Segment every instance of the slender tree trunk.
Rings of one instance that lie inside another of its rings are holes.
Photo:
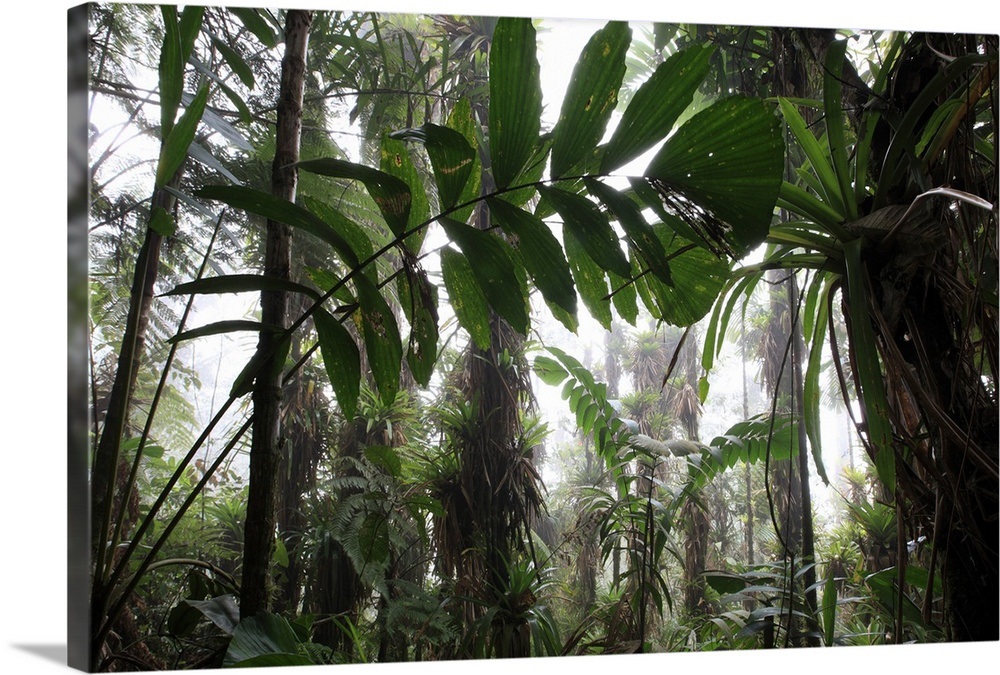
[[[250,479],[244,547],[244,563],[241,593],[241,617],[248,617],[269,609],[272,583],[271,575],[278,485],[277,478],[281,455],[281,436],[280,417],[282,356],[274,335],[262,330],[257,353],[268,355],[257,377],[252,397],[254,409],[250,463]],[[289,166],[298,161],[301,130],[301,116],[305,74],[305,60],[312,15],[309,11],[291,10],[287,12],[285,29],[286,49],[283,61],[277,115],[276,150],[272,166],[272,194],[294,202],[297,182],[297,170]],[[290,279],[290,231],[287,225],[268,220],[264,275],[284,279]],[[288,294],[278,291],[261,291],[262,323],[285,327]]]
[[[158,274],[162,235],[147,226],[143,243],[137,258],[131,291],[129,308],[115,375],[93,464],[91,483],[92,504],[91,519],[91,537],[94,560],[100,565],[103,561],[108,538],[111,513],[115,510],[115,487],[128,476],[128,467],[122,464],[120,453],[121,442],[127,425],[134,387],[140,366]],[[150,213],[161,207],[169,213],[173,211],[175,199],[165,188],[154,191]],[[177,187],[183,169],[179,169],[168,186]],[[127,497],[119,494],[118,500]]]
[[[792,370],[792,384],[794,392],[795,411],[797,418],[798,450],[798,466],[801,512],[801,562],[808,566],[803,573],[803,582],[807,607],[811,616],[815,617],[817,612],[816,575],[815,566],[810,564],[815,562],[814,538],[809,477],[809,452],[804,420],[804,400],[802,364],[804,345],[801,326],[795,310],[799,303],[799,292],[795,274],[789,276],[787,283],[788,300],[794,320],[792,324],[792,343],[790,355]],[[807,640],[809,646],[820,646],[820,640],[815,631],[810,631],[811,636]]]
[[[744,468],[745,505],[746,511],[746,527],[745,532],[747,556],[747,566],[754,566],[754,516],[752,498],[751,465],[747,462]],[[748,391],[746,367],[746,324],[745,315],[746,307],[745,301],[741,318],[741,338],[740,345],[742,372],[742,404],[743,420],[749,419]]]
[[[687,527],[685,547],[685,608],[690,616],[703,615],[708,609],[705,596],[705,582],[702,574],[706,567],[706,559],[710,526],[708,514],[703,505],[704,492],[700,489],[684,503],[682,515]],[[698,396],[698,371],[700,367],[699,353],[697,347],[697,335],[693,327],[683,347],[686,378],[684,389],[680,394],[685,402],[681,409],[680,420],[684,426],[687,440],[699,442],[699,428],[701,408]]]
[[[89,452],[88,376],[89,370],[87,359],[90,343],[87,295],[89,291],[87,230],[88,226],[90,178],[86,145],[88,117],[86,96],[88,92],[89,5],[79,5],[69,10],[67,18],[67,72],[68,202],[67,279],[68,283],[67,344],[67,441],[67,516],[68,530],[67,547],[68,575],[67,598],[67,663],[72,668],[84,670],[91,666],[89,644],[90,565],[94,562],[95,542],[88,534],[88,510],[91,506],[88,458]]]
[[[794,363],[795,350],[790,348],[789,343],[797,324],[791,320],[797,306],[790,302],[798,298],[787,290],[788,279],[793,273],[783,270],[773,270],[766,273],[769,284],[769,324],[767,330],[763,370],[764,380],[772,396],[777,396],[775,414],[793,415],[799,432],[804,431],[800,413],[802,408],[797,399],[796,372]],[[799,569],[803,538],[802,528],[805,516],[802,501],[803,493],[801,483],[805,478],[802,474],[799,454],[786,459],[770,459],[765,481],[770,487],[769,497],[774,503],[774,525],[782,547],[781,556],[788,568],[787,589],[790,596],[794,596],[796,584],[793,573]],[[793,615],[787,615],[786,638],[798,634],[802,625],[801,621]],[[805,447],[803,438],[797,438],[800,451]]]
[[[792,410],[792,399],[794,395],[794,369],[791,364],[791,351],[787,352],[789,361],[785,361],[787,341],[791,333],[791,313],[795,309],[788,306],[788,294],[781,287],[788,272],[775,270],[768,273],[769,282],[773,284],[770,290],[769,306],[771,314],[764,369],[764,379],[772,395],[777,390],[777,414],[789,414]],[[802,514],[800,478],[797,458],[770,461],[771,481],[777,514],[778,532],[789,554],[800,551]]]
[[[616,331],[620,334],[620,327],[612,322],[612,331],[605,333],[605,378],[608,386],[607,395],[609,400],[619,399],[619,385],[621,374],[621,367],[616,349],[620,346],[620,341],[615,341]],[[620,545],[616,545],[613,549],[612,556],[612,584],[617,588],[622,571],[621,566],[622,558]],[[617,496],[619,500],[624,496],[619,487]]]

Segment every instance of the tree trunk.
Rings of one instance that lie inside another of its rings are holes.
[[[804,420],[804,400],[802,362],[804,347],[801,325],[795,310],[799,305],[799,294],[796,277],[792,273],[787,282],[788,302],[793,311],[790,358],[792,370],[792,381],[798,437],[798,468],[801,510],[801,547],[799,555],[803,564],[808,566],[803,573],[803,583],[807,608],[811,616],[815,618],[817,610],[816,580],[814,538],[809,479],[809,452]],[[810,631],[810,636],[807,640],[809,646],[820,646],[818,631]]]
[[[271,575],[278,485],[277,478],[281,456],[281,436],[280,417],[282,356],[276,335],[261,331],[257,354],[267,355],[257,376],[252,396],[254,412],[250,461],[250,478],[244,548],[244,563],[241,593],[241,617],[248,617],[269,609],[272,583]],[[298,161],[306,52],[312,12],[292,10],[287,12],[285,29],[286,49],[283,61],[277,113],[276,149],[272,167],[272,194],[294,202],[298,171],[290,166]],[[268,220],[264,275],[282,279],[290,279],[290,231],[287,225]],[[284,327],[286,321],[287,293],[279,291],[261,291],[262,323]]]
[[[619,385],[621,374],[621,368],[618,351],[621,346],[621,341],[614,338],[621,335],[621,328],[616,324],[612,323],[612,331],[605,333],[605,377],[607,384],[607,394],[608,400],[614,400],[619,398]],[[621,575],[622,550],[620,545],[615,545],[612,552],[612,584],[617,588]],[[625,496],[619,486],[617,496],[619,500]]]
[[[982,269],[996,269],[995,252],[983,258],[981,251],[996,251],[996,215],[941,205],[934,215],[941,229],[932,256],[921,259],[919,250],[907,249],[901,238],[869,263],[882,343],[889,400],[914,399],[924,425],[912,431],[898,423],[897,430],[918,449],[926,441],[936,477],[931,480],[943,496],[940,500],[909,467],[897,473],[897,480],[914,513],[923,512],[923,527],[932,528],[933,545],[940,555],[945,604],[945,623],[951,640],[996,640],[1000,631],[996,601],[1000,591],[997,562],[998,540],[997,447],[998,413],[996,393],[997,316],[987,300]],[[989,115],[968,115],[958,124],[946,150],[926,166],[928,185],[944,184],[971,191],[995,205],[997,199],[996,154],[984,165],[969,158],[981,118],[996,130],[996,37],[983,39],[941,34],[913,34],[904,47],[890,80],[888,105],[904,111],[939,77],[944,66],[940,54],[988,53],[994,63],[974,75],[978,81],[993,83]],[[890,187],[890,201],[907,204],[915,191],[926,189],[909,179]],[[905,291],[900,298],[878,290],[891,282]],[[878,163],[886,149],[873,143],[871,159]],[[968,80],[957,84],[972,95]],[[925,111],[924,120],[936,113],[933,106]],[[885,142],[892,138],[886,125]]]
[[[706,586],[702,574],[705,570],[709,535],[711,524],[703,503],[704,492],[700,489],[684,503],[682,518],[686,524],[684,584],[685,594],[685,608],[690,616],[704,615],[708,609],[705,596]],[[685,353],[683,357],[686,373],[686,382],[680,395],[685,403],[681,407],[679,418],[684,428],[688,440],[698,442],[701,407],[698,395],[698,374],[700,367],[699,351],[697,347],[697,334],[693,326],[682,348]]]
[[[764,381],[772,396],[777,396],[776,412],[781,415],[790,413],[794,390],[794,368],[790,365],[791,350],[786,350],[792,329],[791,314],[795,308],[788,305],[789,295],[781,288],[790,272],[782,270],[772,270],[766,274],[770,284],[769,303],[770,320],[768,324],[762,373]],[[800,550],[802,514],[800,477],[797,456],[794,461],[790,459],[770,460],[770,479],[777,518],[777,533],[784,545],[786,553],[793,554]]]
[[[745,535],[748,566],[754,566],[754,516],[752,498],[751,466],[748,461],[744,468],[744,476],[746,523]],[[749,411],[746,366],[746,308],[745,301],[741,317],[741,337],[740,344],[742,375],[742,411],[744,420],[749,419]]]
[[[94,559],[100,567],[104,559],[112,513],[123,495],[115,496],[115,488],[128,476],[128,467],[122,464],[120,453],[121,442],[127,425],[134,387],[142,357],[159,268],[160,251],[164,236],[147,227],[144,240],[138,256],[131,291],[129,309],[119,354],[116,372],[93,465],[91,483],[92,504],[91,519],[91,540]],[[174,209],[175,199],[165,188],[155,190],[150,209],[151,214],[160,208],[169,213]],[[179,184],[182,167],[167,185],[176,188]]]

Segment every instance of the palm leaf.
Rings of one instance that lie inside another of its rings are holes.
[[[509,187],[524,168],[533,151],[539,135],[542,100],[538,63],[536,53],[535,31],[530,19],[500,18],[495,28],[490,56],[489,138],[493,177],[498,188]]]

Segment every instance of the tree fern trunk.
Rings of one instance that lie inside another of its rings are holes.
[[[280,409],[281,395],[281,356],[272,334],[261,332],[257,353],[269,354],[257,378],[252,395],[254,414],[250,463],[250,479],[245,536],[244,563],[241,593],[241,617],[247,617],[269,609],[272,582],[271,575],[278,484],[276,480],[281,458]],[[297,170],[289,166],[298,161],[306,51],[312,12],[292,10],[287,13],[285,31],[286,49],[283,61],[277,115],[276,150],[272,166],[272,194],[290,201],[295,201]],[[268,220],[264,275],[282,279],[290,279],[290,232],[287,225]],[[261,291],[262,323],[285,327],[288,294],[279,291]]]
[[[164,236],[147,227],[144,240],[137,259],[125,328],[120,348],[116,372],[92,469],[91,487],[92,501],[91,524],[91,540],[95,561],[102,561],[104,548],[107,542],[110,517],[115,501],[115,487],[128,475],[128,468],[121,465],[120,446],[127,425],[134,387],[142,357],[159,267],[160,251]],[[176,199],[162,187],[153,194],[150,213],[159,208],[172,213]],[[168,184],[176,188],[180,181],[181,168]]]

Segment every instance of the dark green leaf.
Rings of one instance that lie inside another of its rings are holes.
[[[871,297],[866,283],[867,271],[861,257],[863,238],[858,238],[843,245],[847,273],[846,303],[850,320],[850,345],[854,352],[852,362],[856,364],[856,381],[869,443],[875,455],[874,460],[878,477],[891,494],[895,489],[895,461],[890,422],[890,410],[877,349],[874,330],[869,312]]]
[[[653,26],[654,40],[654,48],[658,53],[672,41],[679,31],[680,25],[676,24],[658,22],[654,22]]]
[[[279,537],[275,543],[275,547],[272,558],[275,564],[286,569],[289,564],[289,559],[288,552],[283,539]]]
[[[502,18],[497,21],[490,51],[489,136],[493,176],[498,188],[508,188],[524,168],[534,149],[539,134],[542,103],[542,96],[536,52],[535,30],[530,19]]]
[[[427,231],[426,227],[418,228],[430,219],[430,208],[422,177],[415,167],[403,142],[383,136],[380,149],[380,170],[405,182],[409,188],[412,199],[407,222],[406,231],[415,233],[406,237],[404,244],[409,251],[415,254],[419,253]]]
[[[239,610],[236,602],[236,598],[232,595],[223,595],[205,601],[185,600],[180,601],[195,609],[228,634],[232,635],[239,622]]]
[[[208,66],[202,62],[197,57],[193,56],[188,60],[200,74],[201,73],[213,81],[229,99],[238,110],[240,117],[240,121],[248,125],[252,119],[252,115],[245,101],[229,87],[225,80],[217,74]],[[247,141],[240,136],[243,142],[239,145],[250,145]],[[242,183],[237,179],[230,178],[231,181],[237,184]],[[235,128],[231,127],[236,134]],[[205,119],[206,123],[209,121]]]
[[[448,119],[448,126],[461,133],[472,149],[478,148],[477,133],[479,127],[473,116],[471,105],[467,98],[461,98],[453,107]],[[472,169],[463,191],[458,199],[458,203],[468,203],[479,196],[482,179],[482,167],[478,151],[474,152]],[[452,213],[450,218],[466,223],[474,208],[474,205],[470,205]]]
[[[545,301],[548,308],[553,317],[559,321],[569,331],[576,335],[579,327],[579,320],[577,315],[568,312],[556,304]]]
[[[563,239],[568,262],[579,294],[590,313],[606,330],[610,330],[611,322],[611,309],[610,302],[607,298],[609,291],[605,273],[590,257],[579,242],[569,231],[569,226],[564,224]]]
[[[157,168],[155,184],[157,188],[161,187],[171,179],[184,162],[205,108],[208,95],[208,88],[205,84],[199,90],[178,121],[172,128],[162,145]]]
[[[386,562],[389,552],[389,543],[388,522],[385,515],[378,513],[370,513],[364,519],[358,532],[358,541],[365,563],[378,563]]]
[[[695,93],[709,70],[711,57],[715,50],[712,45],[694,45],[674,54],[656,68],[653,74],[635,93],[605,150],[601,166],[601,174],[608,174],[640,155],[667,136],[680,115],[691,102]]]
[[[929,576],[927,568],[914,564],[907,564],[904,573],[906,583],[923,591],[928,590]],[[883,585],[889,588],[895,588],[899,570],[893,566],[867,576],[864,581],[870,585]],[[939,596],[942,592],[942,581],[940,575],[935,575],[931,592]]]
[[[839,215],[838,221],[844,220],[846,215],[843,197],[840,187],[840,183],[827,151],[820,144],[794,105],[786,99],[780,97],[779,102],[780,110],[789,130],[808,159],[814,173],[819,181],[824,202]]]
[[[796,426],[790,415],[780,415],[775,418],[773,424],[770,415],[759,415],[747,420],[735,424],[722,436],[714,438],[707,450],[701,456],[693,455],[689,456],[689,475],[691,483],[684,491],[702,486],[717,474],[730,468],[738,461],[752,463],[760,461],[769,453],[772,460],[783,460],[797,455],[798,447]]]
[[[568,375],[567,371],[555,360],[543,355],[536,357],[533,363],[533,371],[544,383],[553,386],[557,386],[563,382]]]
[[[222,59],[227,63],[233,72],[248,89],[253,89],[256,84],[254,80],[253,71],[247,64],[236,50],[231,47],[214,35],[212,35],[212,42],[222,55]]]
[[[143,456],[155,459],[161,459],[165,453],[165,449],[161,446],[153,445],[145,445],[142,449]]]
[[[699,399],[702,404],[704,404],[707,398],[709,392],[710,386],[710,382],[708,378],[704,376],[699,378]]]
[[[824,589],[821,604],[821,614],[823,618],[824,642],[825,646],[833,646],[834,642],[837,599],[837,591],[833,566],[828,564],[828,569],[827,578],[824,584]]]
[[[528,186],[523,188],[504,193],[501,198],[508,202],[517,206],[523,207],[536,196],[536,184],[541,181],[546,169],[549,152],[551,151],[552,141],[551,132],[541,136],[535,149],[518,180],[519,184]],[[546,217],[536,211],[537,216]]]
[[[405,278],[407,288],[406,299],[410,304],[405,310],[410,323],[410,333],[406,358],[411,373],[418,384],[423,387],[428,387],[437,357],[438,325],[437,296],[437,288],[431,285],[426,273],[421,267],[407,265]]]
[[[252,120],[252,114],[248,106],[241,96],[238,95],[233,89],[223,82],[216,82],[223,93],[237,109],[241,123],[249,125]],[[239,179],[232,181],[236,184],[243,184]]]
[[[672,206],[688,225],[702,232],[708,222],[718,231],[714,235],[725,240],[737,256],[762,242],[767,235],[784,170],[784,144],[777,119],[769,106],[759,100],[735,97],[720,101],[691,118],[664,144],[647,169],[645,175],[655,179],[669,190],[680,194]],[[684,207],[688,200],[697,206],[693,209]],[[710,223],[713,217],[721,224]]]
[[[535,216],[500,199],[490,199],[488,202],[491,214],[505,232],[515,241],[511,245],[521,257],[526,270],[547,302],[557,305],[572,316],[576,314],[577,297],[570,270],[558,241],[543,221]]]
[[[402,358],[402,344],[395,316],[374,283],[364,275],[357,275],[354,280],[360,307],[366,352],[381,401],[385,405],[390,405],[394,400],[397,392]]]
[[[224,666],[244,665],[246,661],[258,657],[273,655],[297,655],[299,641],[294,630],[286,619],[270,613],[262,613],[257,615],[243,619],[235,629],[224,659]]]
[[[161,140],[165,139],[172,129],[181,98],[183,88],[184,62],[176,7],[163,5],[161,9],[164,25],[164,38],[161,50],[158,70],[159,74],[159,89],[161,124]]]
[[[929,107],[937,105],[942,91],[949,83],[956,79],[967,77],[967,70],[984,61],[996,61],[995,55],[971,53],[955,58],[946,66],[938,71],[914,98],[898,122],[893,125],[895,131],[882,164],[883,168],[875,191],[874,202],[870,208],[874,211],[888,205],[891,197],[899,188],[902,177],[911,167],[913,146],[919,139],[919,129],[924,122]]]
[[[170,338],[167,342],[171,343],[213,335],[241,331],[268,331],[277,333],[283,330],[276,326],[270,326],[256,321],[244,320],[226,320],[208,324],[204,326],[180,333]]]
[[[391,447],[381,445],[365,446],[364,451],[365,456],[369,461],[383,469],[393,477],[400,477],[402,465],[397,450]]]
[[[709,586],[714,590],[721,595],[733,594],[742,591],[747,585],[743,578],[732,574],[722,573],[706,573],[704,577]]]
[[[638,316],[637,290],[636,285],[633,281],[623,279],[611,273],[608,274],[611,290],[611,300],[619,316],[629,324],[634,326]]]
[[[803,419],[817,472],[825,484],[830,485],[822,459],[820,404],[820,378],[822,354],[828,319],[828,298],[833,285],[833,278],[816,277],[810,289],[823,286],[815,302],[815,308],[811,311],[807,310],[807,315],[814,317],[813,331],[811,333],[811,343],[803,387]]]
[[[166,624],[167,634],[175,638],[183,638],[191,634],[205,619],[204,614],[189,605],[187,600],[181,600],[178,604],[171,609],[168,615]]]
[[[616,235],[606,217],[594,203],[586,198],[560,189],[540,186],[539,191],[543,198],[557,211],[564,221],[564,231],[576,240],[598,266],[627,279],[631,273],[631,267],[620,246]]]
[[[424,520],[418,515],[424,512],[436,516],[441,516],[445,515],[445,511],[439,500],[433,498],[427,495],[419,494],[411,494],[406,498],[406,503],[411,513],[416,519]]]
[[[748,299],[753,291],[755,284],[763,275],[763,271],[753,275],[747,275],[740,279],[732,279],[732,286],[724,291],[729,294],[729,299],[723,302],[724,296],[720,296],[712,312],[712,316],[705,331],[705,343],[702,351],[701,366],[706,372],[710,372],[717,356],[721,353],[726,332],[729,328],[729,321],[737,301],[743,297],[742,309],[745,314]]]
[[[441,262],[443,277],[451,305],[454,310],[459,323],[469,334],[475,344],[482,350],[487,350],[491,342],[488,305],[484,294],[473,274],[470,263],[463,254],[447,246],[441,252]]]
[[[807,218],[833,232],[843,220],[843,216],[817,197],[804,189],[783,180],[779,193],[778,206]]]
[[[265,19],[261,17],[258,9],[230,7],[229,11],[240,19],[244,26],[260,40],[267,47],[273,49],[277,44],[277,37]]]
[[[845,130],[845,121],[842,100],[842,73],[845,61],[847,40],[834,40],[827,49],[824,73],[824,119],[827,131],[827,138],[834,169],[839,185],[839,191],[847,218],[851,220],[858,219],[857,203],[853,200],[854,188],[851,174],[848,167],[848,148]]]
[[[718,258],[706,250],[674,235],[671,229],[662,223],[652,226],[671,264],[673,286],[667,286],[649,274],[637,280],[637,284],[646,286],[655,305],[650,311],[658,318],[675,326],[688,326],[704,317],[711,309],[729,276],[729,268],[726,262]]]
[[[304,265],[303,270],[324,295],[335,287],[338,289],[331,295],[343,304],[347,306],[356,304],[356,300],[354,296],[346,285],[342,283],[343,278],[330,270],[317,268]]]
[[[462,223],[442,217],[439,221],[450,239],[459,246],[471,265],[472,272],[489,304],[519,333],[526,334],[529,320],[525,307],[525,299],[519,291],[520,284],[515,271],[510,248],[500,238]]]
[[[334,158],[324,158],[304,161],[297,163],[298,168],[310,172],[335,178],[355,179],[361,181],[378,207],[391,231],[397,236],[401,235],[407,227],[412,198],[409,186],[402,180],[384,172],[370,167]]]
[[[919,625],[923,625],[922,611],[909,595],[899,593],[898,586],[895,582],[898,572],[894,566],[873,574],[865,578],[865,583],[871,591],[871,599],[877,601],[883,611],[894,614],[897,607],[897,603],[902,595],[902,611],[904,622],[911,622]],[[909,582],[909,574],[906,578]]]
[[[552,178],[565,177],[582,160],[592,154],[604,134],[608,122],[618,102],[618,94],[626,68],[625,58],[631,39],[631,31],[626,22],[609,22],[606,26],[594,34],[584,48],[574,69],[560,112],[558,121],[553,131],[554,138],[551,167]]]
[[[232,70],[248,89],[253,89],[255,85],[255,80],[252,69],[248,65],[239,53],[217,37],[213,35],[212,42],[219,51],[225,61]]]
[[[374,253],[374,247],[366,228],[351,220],[334,207],[323,201],[308,195],[302,195],[301,199],[304,206],[312,213],[319,217],[331,230],[339,235],[346,243],[350,250],[356,254],[356,258],[360,260],[368,260]]]
[[[670,271],[670,265],[664,250],[663,244],[652,227],[646,221],[638,207],[629,199],[600,181],[589,178],[585,180],[589,193],[601,201],[613,216],[621,225],[632,248],[642,260],[646,268],[665,284],[669,286],[673,284]]]
[[[441,210],[447,210],[457,205],[463,193],[474,166],[475,152],[461,132],[439,125],[426,123],[420,127],[402,130],[390,134],[390,138],[408,141],[417,141],[423,143],[429,156],[438,192]]]
[[[325,368],[345,419],[353,421],[360,390],[361,368],[360,353],[354,339],[346,328],[335,318],[322,308],[318,308],[313,315]]]
[[[186,63],[192,54],[195,42],[200,30],[205,9],[204,7],[193,5],[186,5],[180,16],[178,29],[180,41],[180,56],[182,63]]]
[[[229,205],[302,230],[331,245],[350,268],[357,267],[359,263],[357,255],[346,239],[322,219],[309,211],[297,205],[262,191],[240,186],[206,186],[194,193],[201,198],[219,200]]]
[[[243,292],[267,290],[301,293],[317,300],[321,297],[314,289],[291,281],[274,277],[248,274],[238,274],[216,277],[205,278],[181,284],[163,295],[177,295],[225,293],[239,293]]]
[[[152,210],[148,226],[151,230],[163,236],[172,236],[176,230],[176,224],[172,215],[162,207],[158,206]]]
[[[591,403],[585,410],[582,419],[581,427],[584,433],[588,435],[592,434],[593,427],[599,412],[599,406],[595,403]]]

